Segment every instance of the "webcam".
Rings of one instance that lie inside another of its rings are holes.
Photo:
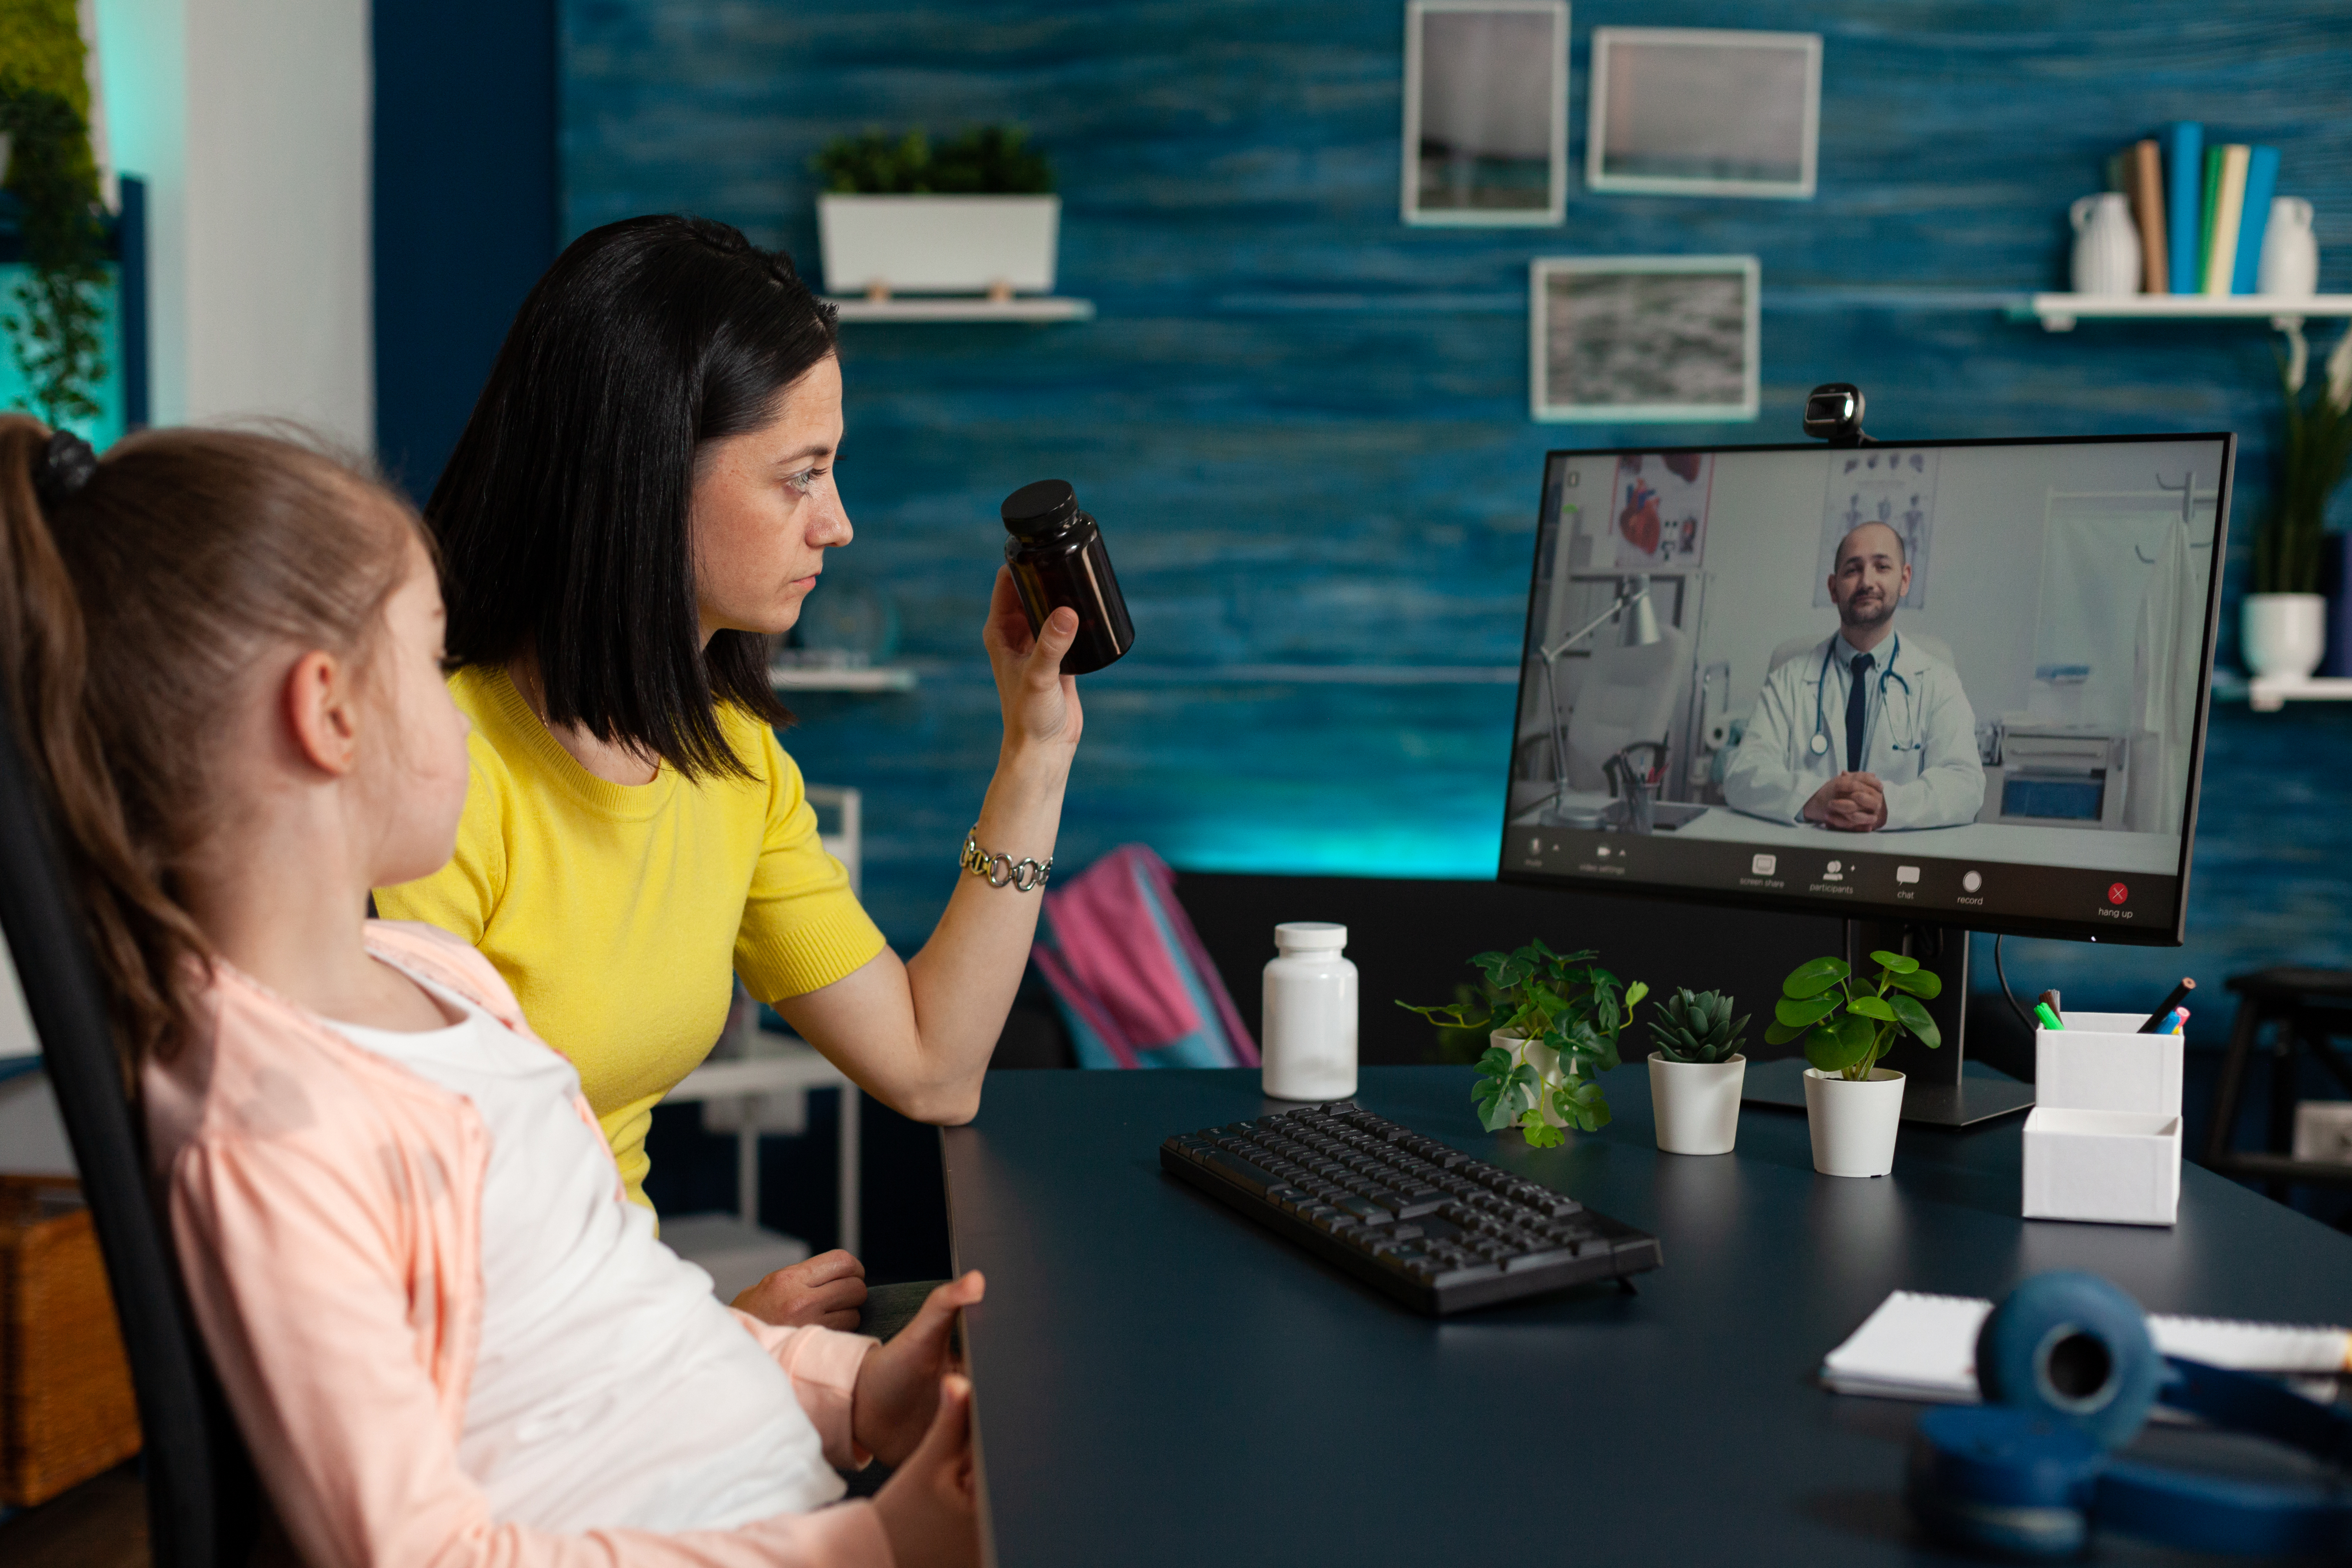
[[[1826,441],[1832,446],[1848,447],[1867,444],[1871,441],[1863,429],[1864,401],[1863,392],[1853,384],[1827,384],[1815,387],[1807,396],[1801,423],[1805,435]]]

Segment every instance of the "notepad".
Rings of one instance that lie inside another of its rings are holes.
[[[1975,1403],[1980,1398],[1974,1364],[1975,1340],[1993,1304],[1984,1300],[1899,1291],[1892,1292],[1850,1337],[1825,1356],[1819,1376],[1833,1392],[1939,1403]],[[2159,1352],[2236,1370],[2324,1380],[2352,1370],[2352,1330],[2151,1314],[2147,1321]]]

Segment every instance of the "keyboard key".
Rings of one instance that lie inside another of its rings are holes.
[[[1368,1223],[1384,1223],[1394,1217],[1385,1207],[1359,1197],[1352,1196],[1339,1201],[1336,1205],[1339,1209]]]
[[[1255,1194],[1262,1196],[1271,1188],[1284,1184],[1263,1168],[1224,1150],[1212,1150],[1201,1163],[1205,1168],[1214,1172]]]
[[[1523,1253],[1507,1258],[1502,1265],[1507,1272],[1517,1272],[1548,1267],[1574,1260],[1578,1254],[1575,1246]]]

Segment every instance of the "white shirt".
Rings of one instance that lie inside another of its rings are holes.
[[[459,1465],[485,1491],[496,1519],[560,1532],[628,1526],[665,1531],[728,1527],[830,1502],[845,1490],[784,1372],[712,1295],[710,1277],[658,1242],[651,1211],[627,1201],[603,1132],[581,1107],[577,1072],[558,1052],[513,1034],[461,996],[419,980],[462,1024],[425,1033],[400,1033],[340,1023],[331,1026],[352,1041],[472,1101],[491,1140],[480,1215],[484,1313],[458,1449]]]
[[[1974,714],[1955,670],[1914,645],[1902,643],[1898,632],[1879,643],[1866,681],[1864,741],[1862,767],[1849,771],[1846,751],[1846,711],[1854,651],[1840,633],[1769,673],[1723,781],[1725,799],[1733,808],[1780,822],[1801,822],[1804,805],[1822,785],[1844,771],[1871,772],[1884,785],[1888,830],[1945,826],[1976,820],[1986,783],[1976,742]],[[1826,742],[1817,752],[1811,745],[1817,734]]]

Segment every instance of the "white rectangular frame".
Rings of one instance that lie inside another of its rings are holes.
[[[1760,263],[1754,255],[1536,258],[1529,264],[1529,407],[1533,420],[1549,423],[1599,423],[1733,422],[1758,418],[1760,404]],[[1740,405],[1666,404],[1548,405],[1545,401],[1549,298],[1546,281],[1551,274],[1570,272],[1714,274],[1740,276],[1744,282],[1743,400]]]
[[[1597,27],[1592,30],[1588,80],[1588,129],[1585,178],[1587,188],[1598,192],[1811,199],[1816,189],[1822,39],[1820,34],[1736,30],[1635,27]],[[1807,61],[1801,177],[1795,182],[1736,180],[1607,174],[1604,170],[1609,56],[1614,45],[1659,47],[1698,46],[1802,50]]]
[[[1568,181],[1569,53],[1570,10],[1569,0],[1409,0],[1406,8],[1402,174],[1400,198],[1401,220],[1408,225],[1433,226],[1549,226],[1563,224]],[[1452,210],[1423,212],[1417,205],[1422,85],[1422,33],[1423,17],[1434,13],[1492,13],[1496,12],[1549,14],[1554,20],[1553,81],[1549,153],[1550,167],[1547,206],[1540,210],[1486,212]]]

